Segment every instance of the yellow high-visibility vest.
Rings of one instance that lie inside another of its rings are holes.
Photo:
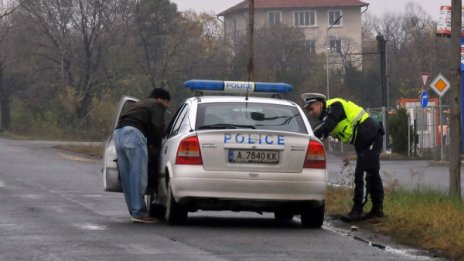
[[[327,100],[326,105],[328,107],[335,102],[340,102],[342,105],[345,112],[346,118],[337,123],[334,129],[330,132],[330,136],[331,136],[340,140],[343,142],[350,142],[352,145],[355,141],[356,135],[353,136],[354,129],[356,125],[360,123],[365,121],[369,116],[367,112],[361,107],[350,101],[339,98],[335,98]]]

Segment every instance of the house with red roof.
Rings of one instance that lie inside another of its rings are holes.
[[[368,4],[362,1],[356,0],[254,0],[254,13],[255,29],[278,24],[301,28],[304,32],[308,48],[308,52],[315,53],[324,53],[328,51],[332,54],[353,53],[362,53],[362,25],[361,16],[363,11],[367,10]],[[226,39],[233,44],[241,34],[246,34],[248,26],[249,0],[245,0],[218,14],[218,16],[222,16],[224,20],[224,31]]]

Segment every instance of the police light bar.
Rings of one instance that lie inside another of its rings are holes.
[[[230,93],[242,93],[244,94],[248,92],[263,93],[281,93],[283,94],[291,92],[293,90],[293,86],[289,84],[284,83],[262,82],[253,82],[231,81],[209,80],[197,80],[195,79],[184,82],[184,87],[197,91],[218,91]]]

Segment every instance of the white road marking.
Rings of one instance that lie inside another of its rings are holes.
[[[104,195],[98,194],[87,194],[82,196],[86,197],[101,197]]]
[[[420,260],[431,260],[432,258],[430,257],[418,255],[413,253],[419,251],[416,249],[399,249],[388,246],[385,246],[385,249],[378,248],[380,249],[378,250],[382,250],[413,259]],[[349,230],[342,229],[333,227],[329,222],[324,222],[323,226],[321,227],[324,229],[343,236],[348,237],[354,238],[352,234]],[[373,242],[367,241],[367,245],[372,246],[378,245]],[[367,240],[361,240],[360,242],[366,241]]]
[[[107,228],[107,226],[91,224],[83,224],[85,225],[81,225],[80,228],[87,230],[100,231],[106,230]]]

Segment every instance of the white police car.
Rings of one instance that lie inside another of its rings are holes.
[[[169,224],[179,224],[185,222],[189,212],[200,210],[220,210],[273,212],[276,220],[284,222],[292,220],[295,215],[300,215],[303,227],[320,227],[324,219],[324,206],[327,180],[325,150],[323,144],[315,137],[302,109],[294,102],[276,98],[255,97],[260,93],[289,93],[292,89],[291,85],[280,83],[258,83],[203,80],[191,80],[184,83],[185,87],[195,91],[215,91],[223,94],[215,96],[195,96],[183,101],[166,130],[160,157],[160,168],[158,193],[153,201],[165,208],[165,218]],[[113,160],[115,156],[110,139],[107,144],[107,154],[104,160],[107,167],[104,173],[106,191],[119,191],[116,167]],[[126,97],[126,102],[134,100]],[[232,93],[240,95],[223,95]]]

